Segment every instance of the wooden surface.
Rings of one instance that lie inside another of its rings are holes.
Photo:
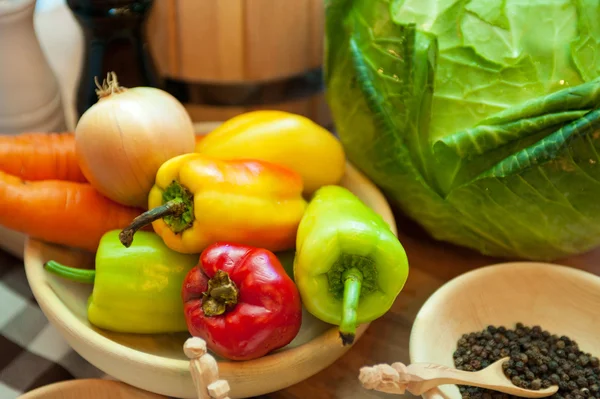
[[[392,395],[363,389],[358,379],[359,370],[361,366],[397,362],[410,363],[409,352],[409,340],[412,324],[418,311],[431,294],[447,281],[461,274],[479,267],[499,263],[506,260],[496,258],[486,257],[469,250],[433,241],[416,225],[394,210],[398,228],[398,235],[406,250],[410,264],[410,271],[407,283],[391,310],[383,317],[373,322],[359,342],[346,354],[329,367],[311,378],[282,391],[262,397],[270,399],[326,399],[330,398],[341,399],[396,398],[414,398],[409,392],[404,395]],[[554,262],[570,266],[600,275],[600,249],[586,254]]]
[[[271,0],[231,0],[209,1],[185,0],[162,0],[156,1],[149,18],[148,31],[151,50],[160,72],[166,76],[191,82],[230,83],[246,83],[279,79],[303,73],[322,64],[323,50],[324,0],[275,1]]]
[[[114,381],[94,379],[82,379],[78,380],[67,381],[44,386],[20,396],[18,399],[168,399],[166,397],[139,390],[125,384]]]

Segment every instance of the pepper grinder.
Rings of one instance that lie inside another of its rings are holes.
[[[98,101],[95,78],[101,83],[109,72],[115,72],[120,83],[126,87],[146,86],[155,87],[162,87],[161,82],[147,44],[144,31],[147,18],[153,4],[153,0],[67,0],[67,4],[81,27],[83,31],[84,49],[83,58],[76,99],[77,119],[90,107]]]
[[[15,134],[26,131],[57,132],[66,130],[66,123],[62,100],[58,81],[49,63],[44,54],[35,32],[34,21],[35,0],[0,0],[0,134]]]

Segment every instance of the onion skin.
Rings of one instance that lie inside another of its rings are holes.
[[[182,104],[167,92],[152,87],[139,87],[128,89],[119,87],[114,76],[114,86],[106,87],[98,91],[100,99],[82,115],[75,130],[76,153],[78,162],[83,174],[93,187],[105,196],[120,204],[147,209],[148,195],[154,183],[157,171],[164,162],[176,156],[193,152],[196,140],[192,121]]]

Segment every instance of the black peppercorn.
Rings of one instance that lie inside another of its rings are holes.
[[[562,370],[565,372],[568,372],[571,368],[571,364],[567,363],[566,363],[562,366]]]
[[[521,380],[519,376],[513,376],[511,379],[511,381],[514,385],[519,386],[521,382]]]
[[[549,377],[549,379],[552,383],[556,384],[560,381],[560,377],[556,374],[551,374]]]
[[[515,369],[518,371],[522,371],[524,370],[524,366],[523,362],[519,361],[518,360],[515,364]]]
[[[577,377],[576,382],[579,387],[580,388],[584,388],[589,386],[587,379],[584,377],[582,376],[578,378]]]
[[[600,364],[600,362],[598,358],[596,357],[591,357],[590,360],[590,365],[593,367],[598,367]]]
[[[540,379],[534,379],[531,383],[531,389],[536,390],[537,390],[541,389],[542,385],[542,383]]]
[[[576,382],[571,380],[571,381],[568,382],[568,387],[571,391],[572,390],[578,389],[577,383]]]
[[[599,385],[595,384],[594,384],[589,387],[589,388],[591,392],[595,393],[599,391],[600,389]]]

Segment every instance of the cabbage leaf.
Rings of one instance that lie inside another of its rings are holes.
[[[436,238],[475,249],[485,254],[539,260],[551,260],[592,249],[600,244],[600,101],[600,6],[597,0],[327,0],[326,5],[326,48],[325,71],[328,102],[348,158],[383,190],[387,197]]]

